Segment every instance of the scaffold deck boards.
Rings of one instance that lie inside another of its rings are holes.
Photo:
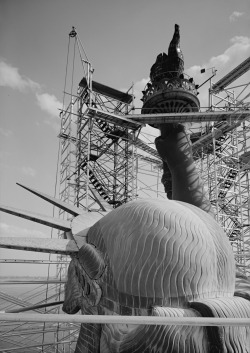
[[[232,111],[210,112],[198,112],[176,113],[172,113],[150,114],[146,114],[126,115],[125,117],[134,121],[139,122],[145,124],[152,124],[157,125],[169,123],[176,123],[183,122],[181,123],[192,122],[219,122],[223,121],[230,122],[235,122],[239,120],[242,121],[250,117],[250,110],[248,111]]]
[[[131,120],[132,115],[123,115],[113,114],[109,112],[93,108],[88,108],[86,112],[86,116],[93,117],[112,123],[117,125],[118,126],[129,128],[135,130],[136,130],[144,125],[144,123],[135,120]]]

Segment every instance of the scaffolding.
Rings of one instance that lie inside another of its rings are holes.
[[[152,116],[134,115],[134,103],[133,84],[127,92],[123,92],[93,80],[93,69],[74,27],[69,35],[69,41],[73,44],[72,67],[75,71],[75,48],[79,50],[81,73],[81,80],[76,87],[73,82],[75,74],[73,70],[68,87],[64,87],[65,97],[61,111],[60,147],[59,196],[61,200],[90,212],[102,213],[129,201],[139,198],[166,197],[161,181],[162,171],[162,163],[154,145],[154,135],[147,134],[143,128]],[[250,82],[232,87],[227,87],[250,69],[250,58],[239,65],[221,80],[214,84],[210,80],[209,101],[209,111],[187,114],[162,114],[163,122],[184,121],[195,123],[190,129],[195,161],[203,179],[209,196],[220,223],[226,231],[234,251],[237,264],[245,274],[250,275],[250,216],[249,212],[250,130],[249,92]],[[1,331],[1,340],[5,343],[6,351],[14,351],[19,345],[24,351],[61,352],[73,352],[79,328],[78,324],[67,323],[39,325],[6,323]],[[57,267],[56,276],[58,282],[46,281],[29,297],[24,295],[20,298],[0,292],[0,297],[4,304],[1,310],[38,304],[37,296],[49,285],[46,301],[52,298],[58,300],[62,299],[69,260],[68,256],[58,255],[56,260],[48,259],[47,264],[54,263]],[[36,309],[39,313],[61,313],[58,307],[47,310]],[[71,218],[62,209],[58,215],[66,220]],[[57,236],[64,238],[65,234],[61,232]]]
[[[155,136],[150,136],[142,131],[143,124],[134,120],[130,119],[134,111],[134,103],[133,84],[125,93],[93,80],[93,68],[86,55],[83,60],[84,53],[80,52],[84,75],[79,83],[75,93],[66,93],[69,101],[67,107],[61,111],[61,130],[59,135],[61,144],[60,199],[73,204],[88,211],[102,212],[108,209],[115,208],[122,204],[139,197],[152,197],[156,194],[160,197],[164,197],[163,188],[160,184],[161,172],[161,162],[157,152],[154,147],[150,147],[149,143],[153,143]],[[81,42],[76,32],[69,36],[78,44],[73,46],[81,49]]]
[[[162,164],[157,152],[153,146],[155,136],[143,131],[143,124],[129,118],[134,113],[134,105],[133,84],[125,93],[93,80],[93,69],[82,46],[81,42],[76,32],[72,30],[69,36],[73,50],[78,49],[84,75],[76,88],[72,84],[76,65],[72,62],[72,70],[68,90],[65,86],[64,106],[60,113],[61,127],[59,135],[60,145],[59,196],[62,201],[76,206],[88,212],[97,212],[101,214],[137,198],[166,197],[161,182]],[[72,327],[69,323],[59,324],[55,336],[56,348],[58,352],[70,352],[75,349],[76,325]],[[64,255],[57,255],[57,277],[60,282],[56,288],[58,295],[57,300],[61,300],[64,290],[62,280],[67,274],[68,258]],[[60,209],[58,217],[69,220],[70,216]],[[62,238],[66,235],[60,231],[58,236]],[[76,56],[74,52],[71,56],[75,61]]]
[[[200,128],[198,133],[193,134],[193,142],[194,155],[198,166],[206,185],[210,200],[215,210],[217,219],[224,229],[227,234],[232,246],[238,268],[248,276],[250,275],[250,253],[249,249],[250,235],[249,193],[250,187],[249,181],[250,161],[250,113],[249,109],[250,103],[250,82],[228,87],[231,84],[238,79],[250,69],[250,59],[249,57],[215,84],[210,80],[209,99],[209,112],[216,112],[219,114],[227,113],[231,117],[226,120],[211,122]]]
[[[61,196],[68,195],[63,199],[89,211],[103,212],[108,209],[117,207],[124,203],[137,198],[154,197],[166,197],[160,180],[162,173],[162,163],[155,148],[151,147],[154,137],[143,134],[143,125],[149,122],[152,116],[138,116],[134,114],[133,93],[133,86],[125,93],[92,80],[92,65],[87,61],[86,75],[80,82],[76,95],[70,95],[71,102],[66,110],[62,112],[62,127],[60,135],[61,143]],[[249,83],[233,88],[241,88],[241,93],[235,93],[232,88],[227,88],[227,84],[232,82],[248,70],[250,61],[248,59],[226,77],[226,81],[221,80],[216,84],[210,83],[209,98],[210,105],[208,111],[189,114],[177,114],[167,117],[163,114],[166,122],[186,120],[193,123],[196,118],[195,128],[190,128],[191,138],[195,161],[205,183],[209,197],[217,215],[217,219],[227,233],[233,249],[238,266],[245,274],[250,275],[250,216],[249,211],[250,131],[248,93]]]
[[[93,71],[90,63],[86,61],[86,74],[79,84],[78,91],[74,98],[75,124],[73,137],[68,133],[61,133],[60,137],[75,144],[74,164],[70,172],[68,190],[73,185],[72,193],[75,205],[100,212],[109,207],[116,207],[135,198],[146,197],[165,197],[160,180],[162,172],[161,162],[157,152],[150,144],[143,136],[143,124],[149,123],[152,116],[135,115],[133,101],[133,86],[125,93],[91,80]],[[165,114],[161,117],[155,117],[163,122],[183,121],[195,123],[190,129],[194,155],[199,170],[205,183],[209,197],[217,215],[218,220],[225,230],[233,247],[238,265],[248,275],[250,274],[249,261],[249,233],[250,229],[249,210],[249,169],[250,163],[249,140],[250,136],[249,115],[250,82],[231,87],[227,87],[250,70],[250,58],[248,58],[215,84],[210,78],[209,101],[209,109],[204,112],[180,114]],[[67,159],[70,154],[69,151],[63,160]]]

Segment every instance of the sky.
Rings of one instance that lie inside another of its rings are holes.
[[[136,108],[140,107],[141,91],[149,79],[149,71],[159,53],[167,50],[173,35],[175,22],[180,25],[181,39],[181,47],[185,62],[185,72],[192,76],[197,84],[204,82],[211,74],[212,66],[218,71],[215,82],[244,60],[250,56],[250,0],[176,0],[172,1],[160,0],[67,0],[0,0],[0,179],[0,203],[18,208],[52,216],[52,209],[43,201],[17,186],[16,181],[23,184],[53,195],[55,189],[59,141],[58,136],[60,127],[59,110],[62,106],[65,83],[68,44],[71,27],[75,26],[79,37],[94,69],[94,80],[120,90],[125,90],[134,84],[136,99]],[[50,237],[51,233],[50,228],[0,213],[0,236],[15,236]],[[44,275],[45,271],[44,266],[8,265],[0,264],[0,275]],[[24,259],[45,258],[45,255],[0,249],[0,258],[20,258]],[[207,106],[208,86],[204,85],[200,93],[201,106]],[[79,64],[73,82],[75,90],[82,77],[83,73]],[[250,81],[249,72],[242,77],[244,83]],[[208,69],[204,75],[199,74],[201,67]]]

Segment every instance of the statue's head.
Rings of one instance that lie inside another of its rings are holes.
[[[78,299],[75,302],[79,308],[84,306],[80,304],[79,289],[82,294],[83,303],[93,306],[97,306],[121,314],[127,310],[128,315],[132,311],[149,310],[154,305],[185,307],[190,300],[220,296],[232,296],[234,291],[234,261],[230,245],[224,233],[210,215],[195,207],[184,203],[165,200],[140,200],[123,205],[109,213],[90,228],[87,234],[87,243],[83,245],[69,269],[69,283],[66,287],[66,291],[72,291],[72,279],[75,275],[75,286]],[[68,312],[75,311],[70,300],[67,304],[67,293],[64,308]]]

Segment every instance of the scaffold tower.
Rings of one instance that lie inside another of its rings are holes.
[[[147,141],[151,141],[148,135],[140,132],[144,124],[130,119],[134,111],[134,105],[133,84],[126,93],[92,80],[93,69],[87,58],[83,60],[85,74],[79,83],[76,94],[68,94],[69,102],[66,108],[62,110],[61,115],[62,124],[60,133],[61,149],[60,195],[61,199],[88,210],[103,211],[107,208],[114,208],[144,194],[150,196],[156,192],[160,195],[163,191],[159,185],[161,162],[156,150],[148,145]],[[80,40],[75,32],[75,36],[70,36],[80,45]],[[148,184],[143,180],[148,173]],[[141,138],[137,137],[141,133]]]
[[[226,122],[215,123],[211,126],[205,128],[210,131],[212,138],[212,144],[206,146],[206,156],[202,157],[206,159],[207,170],[206,172],[210,198],[216,210],[217,216],[219,221],[224,228],[229,238],[234,251],[237,264],[239,268],[249,276],[250,274],[250,260],[249,243],[250,239],[249,198],[249,171],[250,153],[249,149],[250,135],[249,109],[250,103],[250,93],[249,88],[250,82],[228,86],[232,84],[250,69],[250,58],[247,58],[225,76],[216,83],[211,81],[209,91],[209,111],[228,112],[233,116],[237,111],[238,115],[237,119],[230,119]]]

